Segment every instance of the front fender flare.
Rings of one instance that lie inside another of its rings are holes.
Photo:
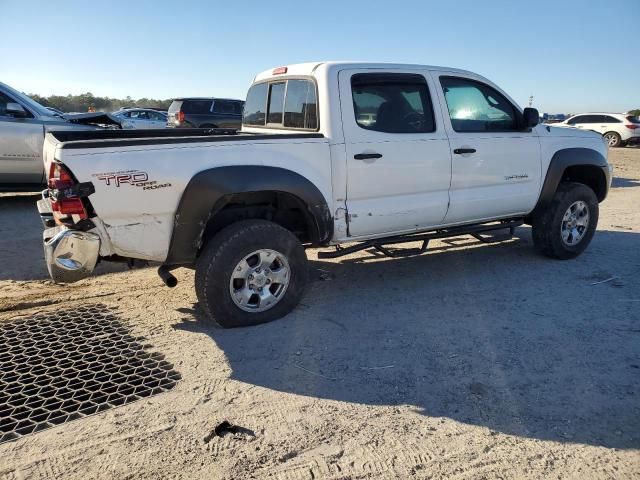
[[[232,194],[266,191],[289,193],[300,199],[307,208],[306,215],[311,227],[311,240],[314,245],[324,244],[330,240],[333,234],[333,220],[327,201],[319,190],[311,181],[299,174],[290,170],[278,167],[258,166],[225,166],[201,171],[192,178],[184,191],[175,215],[174,226],[169,249],[165,264],[170,265],[186,265],[193,264],[203,241],[203,236],[208,220],[224,207]]]
[[[551,201],[563,177],[567,168],[583,166],[592,168],[597,167],[598,175],[602,175],[605,183],[605,190],[599,201],[603,201],[606,196],[610,183],[610,173],[606,158],[596,150],[585,148],[565,148],[557,151],[553,156],[550,162],[535,211],[548,205]]]

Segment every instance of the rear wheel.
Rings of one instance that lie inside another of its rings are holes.
[[[621,137],[618,133],[614,132],[608,132],[603,135],[603,136],[607,142],[608,146],[613,148],[622,146],[622,141]]]
[[[576,183],[561,183],[558,188],[550,204],[543,210],[535,215],[532,224],[532,235],[535,247],[542,253],[550,257],[560,259],[567,259],[574,258],[584,251],[594,235],[598,220],[599,212],[598,200],[594,192],[584,184]]]
[[[199,302],[208,317],[224,327],[236,327],[253,325],[267,322],[280,318],[290,312],[299,302],[307,285],[307,259],[304,249],[297,238],[289,231],[274,223],[262,220],[248,220],[235,223],[216,234],[205,247],[196,264],[195,288]]]

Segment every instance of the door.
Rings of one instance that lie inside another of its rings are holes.
[[[527,213],[533,209],[537,200],[541,178],[540,143],[535,128],[525,131],[519,128],[518,111],[512,102],[495,88],[483,82],[461,76],[450,76],[444,74],[433,74],[440,85],[439,93],[444,112],[448,113],[446,120],[452,155],[452,173],[449,209],[445,219],[446,224],[465,223]]]
[[[604,120],[604,115],[587,114],[589,115],[582,115],[572,118],[570,121],[566,122],[576,128],[585,130],[600,131],[600,127]]]
[[[215,124],[221,128],[240,128],[242,111],[242,102],[230,100],[216,99],[213,103],[212,111],[215,117]],[[283,99],[284,97],[284,89],[283,91]]]
[[[441,224],[446,213],[449,199],[448,193],[451,171],[451,155],[441,116],[435,115],[432,99],[433,86],[429,77],[418,71],[412,73],[391,71],[375,72],[368,70],[344,70],[339,73],[339,86],[347,165],[347,206],[349,217],[349,235],[355,237],[375,234],[409,232]]]
[[[148,128],[153,128],[157,129],[160,128],[165,128],[167,125],[167,120],[166,116],[159,112],[151,111],[147,111],[149,119],[149,124]]]
[[[10,97],[0,92],[0,184],[41,184],[44,180],[44,175],[42,157],[44,130],[42,123],[38,120],[24,107],[28,116],[24,118],[16,118],[6,111],[7,103],[19,103]]]

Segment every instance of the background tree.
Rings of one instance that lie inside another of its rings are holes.
[[[173,99],[156,99],[142,98],[137,100],[133,99],[129,96],[123,99],[112,98],[108,97],[96,97],[90,92],[77,95],[72,95],[62,96],[54,95],[45,97],[35,94],[28,95],[39,103],[47,107],[52,107],[68,113],[73,112],[83,113],[88,111],[89,106],[93,105],[96,111],[102,111],[109,112],[117,110],[122,107],[146,107],[167,110]]]

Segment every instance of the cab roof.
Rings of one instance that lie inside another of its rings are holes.
[[[328,70],[359,69],[405,69],[409,70],[418,69],[434,70],[451,72],[469,75],[477,75],[472,72],[456,68],[415,64],[388,63],[380,62],[346,61],[326,61],[322,62],[313,62],[284,65],[260,72],[254,77],[254,82],[280,76],[280,74],[273,74],[275,69],[287,67],[286,76],[296,75],[305,76],[312,76],[317,69],[322,67]]]

